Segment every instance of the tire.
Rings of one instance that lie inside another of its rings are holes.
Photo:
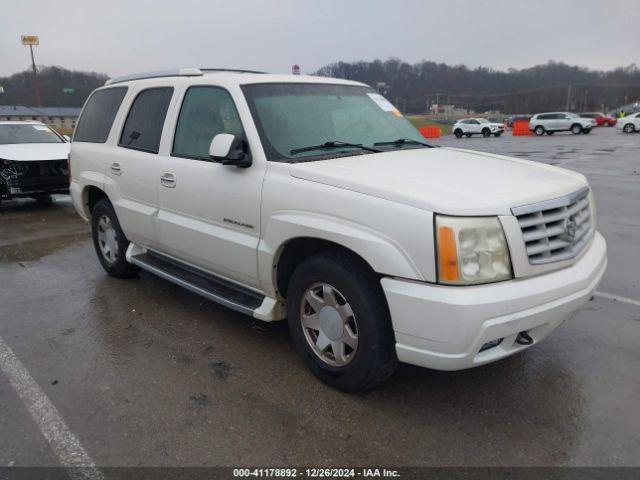
[[[461,129],[456,129],[454,132],[454,136],[459,139],[460,138],[463,136],[463,133]]]
[[[545,131],[544,127],[540,125],[539,125],[535,127],[534,131],[537,136],[541,136],[544,135]]]
[[[591,129],[583,129],[582,132],[584,134],[589,134],[591,131]]]
[[[296,268],[290,280],[287,295],[287,313],[290,332],[295,347],[312,373],[326,384],[347,392],[359,392],[373,388],[381,384],[393,374],[397,366],[394,336],[386,299],[378,278],[362,260],[345,252],[329,251],[311,257]],[[307,318],[316,320],[318,328],[302,325],[306,314]],[[354,342],[355,333],[355,350],[346,342]],[[325,312],[324,319],[320,319],[320,312]],[[337,345],[338,354],[334,354],[334,345]]]
[[[582,127],[582,126],[578,124],[573,124],[575,125],[572,125],[570,130],[572,134],[576,135],[582,133],[583,128]]]
[[[491,132],[490,129],[486,128],[485,127],[482,131],[482,133],[483,137],[487,138],[491,136]]]
[[[628,133],[633,133],[635,132],[635,128],[634,124],[630,123],[626,123],[623,128],[623,132]]]
[[[468,139],[469,138],[473,135],[470,133],[465,133],[465,135]]]
[[[140,270],[140,268],[127,262],[125,257],[127,249],[130,243],[124,234],[120,226],[115,212],[110,202],[104,199],[99,201],[93,208],[91,222],[92,237],[96,253],[101,264],[105,271],[111,276],[119,278],[129,278],[135,276]]]
[[[545,133],[550,136],[554,134],[556,132],[552,131],[546,131]]]

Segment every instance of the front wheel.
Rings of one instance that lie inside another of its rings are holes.
[[[582,131],[583,130],[581,125],[577,124],[576,124],[572,126],[571,129],[572,134],[580,134]]]
[[[378,278],[360,259],[344,252],[332,251],[313,256],[296,268],[290,280],[287,295],[287,309],[288,323],[294,346],[314,375],[329,385],[348,392],[364,391],[381,384],[393,374],[397,365],[394,336],[386,300]]]
[[[91,222],[93,243],[100,262],[107,273],[111,276],[122,278],[128,278],[134,276],[140,271],[139,267],[127,262],[125,257],[129,242],[120,226],[115,212],[111,203],[106,200],[100,200],[95,206],[92,212]]]
[[[635,126],[631,123],[629,123],[625,125],[624,124],[623,131],[626,133],[633,133],[635,130]]]
[[[482,130],[482,136],[486,138],[491,136],[491,133],[489,129],[487,128],[486,128]]]

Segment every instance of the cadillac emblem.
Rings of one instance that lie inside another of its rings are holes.
[[[577,224],[574,216],[572,216],[566,219],[565,219],[563,224],[564,232],[561,236],[562,239],[571,243],[574,241],[576,233],[577,228]]]

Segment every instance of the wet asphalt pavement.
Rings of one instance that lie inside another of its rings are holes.
[[[640,465],[640,305],[599,297],[542,343],[518,355],[473,370],[445,373],[404,365],[384,387],[361,395],[347,395],[324,386],[308,372],[291,347],[285,322],[264,324],[215,304],[144,272],[135,280],[107,278],[96,259],[86,224],[76,215],[68,198],[60,195],[52,206],[40,207],[30,200],[6,202],[0,206],[0,337],[12,349],[88,453],[99,466],[212,465],[420,466],[425,465],[596,465],[601,466]],[[598,129],[588,136],[563,134],[540,138],[511,137],[459,139],[445,138],[436,143],[512,155],[566,167],[587,174],[597,198],[599,227],[609,243],[609,268],[598,291],[640,301],[640,135],[625,135],[614,129]],[[59,465],[59,461],[6,376],[0,370],[0,465]]]

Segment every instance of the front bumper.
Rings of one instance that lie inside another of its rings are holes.
[[[575,264],[560,270],[534,277],[478,286],[454,287],[383,277],[381,283],[389,305],[396,341],[396,351],[400,361],[437,370],[459,370],[484,364],[503,358],[529,347],[516,343],[516,336],[525,330],[536,344],[571,316],[590,299],[604,273],[607,264],[605,239],[597,232],[589,248]],[[502,338],[498,346],[480,352],[484,343]]]

